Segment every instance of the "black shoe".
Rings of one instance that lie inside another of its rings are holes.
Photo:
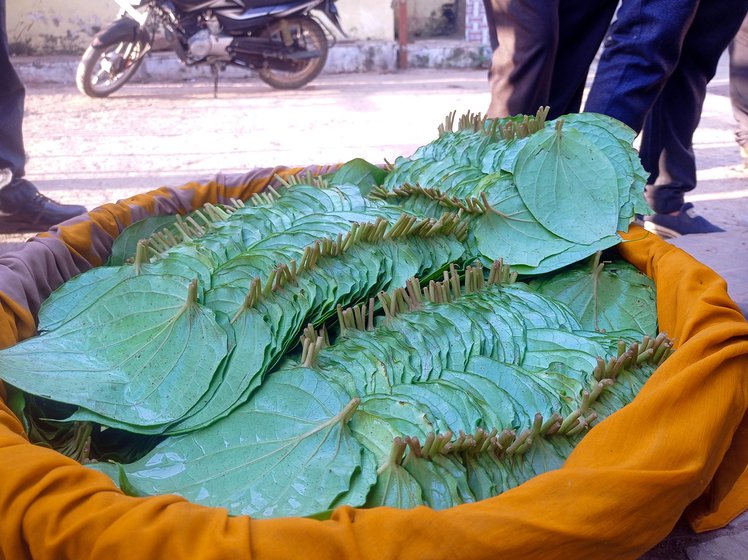
[[[725,230],[713,224],[703,217],[696,215],[694,207],[692,203],[686,203],[681,208],[678,214],[674,215],[666,214],[656,214],[649,216],[644,216],[644,228],[654,233],[665,239],[691,234],[724,232]]]
[[[25,179],[14,179],[7,185],[0,189],[0,228],[5,232],[26,232],[45,231],[50,227],[87,212],[85,206],[60,204],[41,194],[33,184]]]

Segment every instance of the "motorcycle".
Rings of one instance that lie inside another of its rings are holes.
[[[231,64],[255,70],[262,81],[277,89],[297,89],[311,82],[323,70],[330,47],[334,45],[334,35],[326,24],[311,11],[320,11],[345,37],[334,0],[273,1],[267,0],[114,0],[121,8],[119,18],[96,34],[79,63],[76,74],[76,85],[80,92],[92,97],[106,97],[119,89],[131,78],[153,47],[157,34],[161,29],[170,48],[186,66],[210,64],[214,79],[214,95],[217,88],[219,71]]]

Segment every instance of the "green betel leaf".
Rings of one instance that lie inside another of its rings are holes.
[[[593,113],[577,113],[563,116],[565,124],[581,132],[598,147],[604,152],[616,169],[619,191],[620,208],[618,230],[627,231],[629,224],[633,220],[635,213],[643,213],[647,214],[651,212],[644,198],[643,194],[648,174],[643,168],[637,151],[633,148],[632,143],[636,135],[634,131],[623,123],[609,116]]]
[[[519,427],[520,423],[516,419],[517,415],[516,411],[521,405],[508,391],[512,390],[511,385],[501,386],[495,382],[491,376],[481,372],[477,374],[473,373],[475,357],[467,367],[467,371],[457,371],[446,370],[441,374],[443,378],[460,387],[466,392],[471,394],[480,403],[485,426],[489,429],[493,428],[502,429],[513,429]],[[494,362],[488,358],[481,359]]]
[[[0,378],[27,392],[85,408],[123,423],[148,426],[177,420],[191,408],[207,389],[215,370],[227,351],[227,335],[218,325],[212,312],[196,302],[196,281],[186,288],[183,278],[146,276],[127,278],[103,295],[92,305],[52,332],[28,340],[0,352]]]
[[[514,428],[526,428],[536,412],[548,417],[555,412],[556,404],[554,397],[545,387],[535,381],[531,375],[518,366],[499,362],[488,358],[477,356],[467,365],[467,370],[475,376],[483,377],[497,385],[507,394],[511,396],[510,403],[513,407],[517,418],[514,422]],[[506,424],[488,427],[490,428],[513,427]],[[510,400],[505,397],[505,401]]]
[[[598,127],[607,131],[607,133],[613,135],[620,141],[631,146],[637,135],[636,132],[624,123],[610,116],[600,113],[584,112],[565,115],[562,118],[575,129],[586,130],[585,125]]]
[[[451,430],[456,433],[461,430],[467,433],[474,431],[478,427],[482,427],[483,420],[480,407],[470,394],[464,392],[457,386],[445,381],[430,381],[394,386],[392,392],[393,396],[414,404],[418,407],[429,410],[441,432]]]
[[[549,128],[531,135],[517,157],[514,169],[514,177],[518,192],[526,206],[539,223],[555,234],[574,243],[589,244],[616,232],[620,205],[616,172],[606,155],[581,133],[558,124],[555,129]]]
[[[469,487],[465,469],[457,460],[450,457],[438,455],[431,460],[418,456],[411,449],[402,465],[408,473],[416,480],[422,491],[424,503],[434,509],[446,509],[464,503],[474,502],[475,498]]]
[[[338,498],[329,506],[333,509],[339,506],[346,505],[354,507],[360,506],[365,503],[370,492],[377,479],[377,466],[375,457],[364,448],[361,449],[362,459],[362,467],[354,472],[348,491],[338,496]]]
[[[657,336],[656,293],[653,281],[628,263],[621,261],[605,264],[594,259],[547,278],[541,279],[531,285],[544,295],[566,304],[579,318],[582,328],[591,331],[618,331],[632,329],[644,335]]]
[[[361,404],[350,422],[350,428],[354,436],[360,443],[375,455],[379,465],[386,463],[391,457],[393,438],[400,436],[414,436],[424,439],[427,433],[433,430],[433,422],[429,420],[427,408],[391,395],[383,394],[372,394],[361,398]]]
[[[476,218],[468,240],[469,246],[473,246],[491,261],[502,257],[511,266],[522,265],[533,268],[538,266],[544,258],[550,255],[561,253],[573,247],[571,242],[556,235],[537,221],[527,208],[520,196],[516,191],[491,204],[494,210]]]
[[[130,493],[141,495],[176,493],[196,503],[227,508],[231,515],[249,515],[261,518],[310,515],[330,508],[340,496],[347,494],[357,472],[361,471],[364,451],[350,433],[347,423],[358,405],[358,399],[353,399],[338,385],[330,382],[312,369],[298,367],[278,371],[272,374],[250,400],[225,418],[202,430],[165,440],[138,462],[120,467]]]
[[[278,359],[275,352],[278,342],[272,322],[266,314],[256,309],[249,309],[242,313],[234,325],[235,334],[240,343],[233,349],[226,362],[222,380],[211,397],[201,408],[193,410],[191,415],[170,428],[167,433],[174,434],[188,432],[207,425],[224,416],[250,395],[261,383],[263,374],[267,371],[271,360]],[[270,311],[280,311],[280,309],[274,309]]]
[[[593,125],[584,125],[576,123],[575,129],[584,134],[586,139],[590,141],[603,152],[615,169],[615,175],[617,180],[619,201],[621,207],[626,206],[626,216],[622,216],[619,207],[619,218],[623,217],[627,219],[625,228],[616,228],[625,230],[634,216],[631,211],[632,205],[623,203],[628,202],[630,188],[634,180],[634,171],[628,151],[635,151],[628,143],[623,150],[618,138],[606,128]]]
[[[589,245],[571,244],[569,248],[563,252],[545,257],[536,267],[530,268],[520,265],[514,267],[518,274],[536,275],[554,271],[579,261],[596,253],[612,247],[621,242],[621,238],[616,234],[612,234]]]
[[[591,372],[597,364],[596,357],[606,355],[605,348],[597,342],[576,333],[544,328],[534,328],[527,331],[527,351],[522,366],[532,369],[545,369],[555,362],[561,362],[573,370]]]
[[[201,254],[200,248],[181,246],[171,250],[169,256],[154,263],[149,262],[143,254],[143,262],[118,266],[103,266],[92,269],[69,280],[56,289],[43,303],[38,315],[38,331],[43,332],[52,330],[97,302],[102,295],[115,289],[116,285],[132,277],[140,275],[169,276],[174,280],[179,276],[185,291],[192,279],[197,278],[199,285],[198,297],[202,298],[202,290],[210,284],[210,263],[205,255]]]
[[[493,469],[486,468],[486,457],[482,462],[479,455],[475,454],[466,454],[462,459],[466,472],[468,484],[471,491],[477,500],[487,499],[498,495],[503,489],[498,486],[496,478],[493,473]]]
[[[407,446],[403,438],[398,436],[393,438],[387,458],[379,469],[376,484],[372,487],[366,503],[366,507],[386,506],[404,509],[418,506],[423,504],[423,493],[417,481],[402,466],[403,455]]]
[[[113,266],[124,264],[135,255],[137,244],[142,239],[146,239],[154,233],[160,231],[176,222],[176,215],[168,215],[164,216],[152,216],[136,222],[124,229],[117,237],[114,241],[110,258],[108,264]]]
[[[490,207],[489,211],[482,215],[475,217],[467,241],[468,251],[485,257],[488,262],[501,258],[521,274],[538,274],[552,271],[577,261],[596,252],[617,244],[620,240],[614,229],[610,235],[596,240],[591,245],[574,243],[552,232],[538,221],[525,204],[513,183],[502,180],[491,184],[488,175],[483,183],[485,199]],[[556,219],[563,222],[566,218],[559,214]]]
[[[30,423],[25,413],[27,402],[25,394],[11,385],[6,388],[7,397],[5,399],[6,404],[23,426],[24,431],[28,434],[30,431]]]
[[[372,488],[366,503],[366,507],[384,506],[405,509],[413,508],[423,504],[423,493],[417,481],[400,465],[388,463],[379,473],[376,483]]]
[[[353,184],[359,187],[363,195],[367,195],[372,188],[382,184],[387,174],[385,170],[372,164],[361,158],[356,158],[342,165],[334,174],[331,179],[331,185]]]
[[[100,295],[112,289],[114,285],[128,278],[135,276],[134,268],[130,265],[115,267],[99,267],[92,269],[69,280],[56,289],[43,303],[38,314],[38,329],[40,333],[52,330],[64,323],[68,318],[74,316],[96,302]]]

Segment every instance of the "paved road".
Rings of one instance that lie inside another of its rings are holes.
[[[89,208],[163,185],[180,185],[188,180],[220,172],[239,172],[262,166],[327,163],[363,157],[375,163],[407,154],[435,137],[438,124],[449,111],[484,111],[489,103],[484,71],[452,70],[412,70],[404,73],[323,75],[303,91],[273,91],[258,81],[222,82],[217,99],[212,97],[212,84],[203,81],[128,85],[111,99],[95,100],[80,96],[73,87],[29,83],[25,132],[29,155],[28,178],[36,182],[45,193],[64,202],[85,204]],[[727,229],[726,233],[682,238],[675,242],[724,276],[733,299],[748,311],[748,173],[742,169],[731,131],[733,123],[727,96],[726,68],[723,64],[711,86],[695,141],[700,185],[690,198],[705,215]],[[739,560],[748,557],[748,513],[725,529],[697,537],[678,527],[668,540],[647,555],[648,560],[707,559]],[[26,236],[1,235],[0,252],[14,249]]]

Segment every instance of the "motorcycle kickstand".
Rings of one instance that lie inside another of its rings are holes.
[[[211,69],[211,73],[213,77],[213,86],[214,99],[217,98],[217,94],[219,77],[219,71],[223,70],[225,66],[219,63],[214,63],[210,65]]]

